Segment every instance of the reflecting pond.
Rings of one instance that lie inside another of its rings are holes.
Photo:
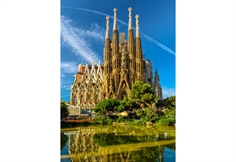
[[[165,126],[104,126],[101,125],[97,126],[80,127],[70,128],[65,128],[61,129],[61,162],[175,162],[175,127]]]

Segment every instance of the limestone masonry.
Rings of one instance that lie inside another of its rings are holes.
[[[113,9],[114,13],[113,32],[111,39],[109,33],[110,27],[109,20],[109,16],[106,17],[106,33],[105,37],[104,58],[104,63],[103,65],[99,62],[96,66],[93,61],[91,66],[88,62],[84,65],[80,64],[78,67],[78,72],[74,76],[74,82],[71,88],[70,104],[76,106],[80,110],[90,110],[94,108],[97,103],[103,99],[110,98],[123,99],[124,96],[129,96],[132,85],[135,81],[140,80],[146,83],[151,84],[155,91],[155,95],[158,96],[158,99],[162,99],[162,90],[158,73],[155,70],[155,74],[153,78],[152,64],[150,60],[144,59],[140,35],[139,26],[139,15],[135,15],[136,21],[136,36],[134,36],[132,25],[132,8],[128,9],[129,13],[128,34],[128,38],[126,41],[126,35],[122,32],[119,37],[118,33],[117,24],[117,8]]]

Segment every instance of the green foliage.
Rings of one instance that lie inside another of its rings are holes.
[[[114,120],[110,119],[105,120],[107,121],[107,125],[108,123],[109,125],[113,123],[113,121]]]
[[[166,110],[164,114],[165,115],[160,115],[158,116],[162,116],[158,122],[159,123],[163,125],[173,125],[175,122],[175,114],[176,104],[176,100],[175,96],[171,96],[159,101],[158,100],[157,107],[161,108],[159,107],[164,107]],[[160,111],[157,113],[162,114]]]
[[[158,115],[152,110],[154,109],[149,108],[145,108],[144,111],[144,115],[145,113],[144,119],[147,121],[151,121],[149,122],[155,121],[159,119]]]
[[[167,118],[162,118],[156,122],[159,123],[162,125],[166,126],[170,125],[171,121]]]
[[[116,99],[107,99],[100,101],[96,106],[94,109],[94,111],[98,114],[107,114],[109,110],[110,111],[114,111],[115,108],[120,105],[120,101]]]
[[[145,125],[146,123],[146,121],[142,119],[138,120],[131,121],[133,122],[130,124],[135,125]]]
[[[120,123],[122,122],[125,122],[126,118],[123,116],[119,116],[117,120],[115,121]]]
[[[165,98],[167,99],[160,100],[158,101],[157,106],[158,107],[164,107],[171,110],[175,109],[176,105],[176,97],[175,96],[171,96],[169,97]]]
[[[143,116],[143,112],[142,109],[138,109],[136,110],[136,114],[138,117],[142,117]]]
[[[127,105],[129,109],[133,109],[140,108],[140,105],[136,99],[128,99],[126,103],[126,105]]]
[[[150,84],[144,83],[140,81],[136,81],[132,86],[131,92],[130,95],[130,99],[132,100],[133,104],[134,102],[140,106],[138,107],[146,107],[151,106],[149,105],[157,101],[157,99],[158,98],[154,97],[154,90],[151,86]]]
[[[68,107],[64,101],[61,101],[61,106],[60,104],[61,108],[61,119],[62,119],[68,116],[69,114]]]
[[[156,113],[158,117],[159,115],[159,117],[164,116],[164,111],[163,113],[161,109],[157,109]]]
[[[121,112],[125,110],[129,111],[130,109],[131,114],[129,117],[133,119],[141,118],[142,122],[148,122],[146,121],[154,122],[161,118],[159,117],[164,115],[162,111],[160,110],[154,110],[153,103],[157,103],[157,97],[154,97],[154,90],[151,86],[150,84],[144,83],[141,81],[136,81],[132,86],[132,87],[129,98],[124,97],[124,99],[120,101],[121,100],[113,99],[105,99],[99,102],[94,109],[94,110],[97,114],[98,115],[107,115],[109,111]],[[167,105],[171,108],[175,107],[175,96],[158,102],[159,105]],[[125,121],[128,122],[123,117],[119,117],[117,121],[117,122],[121,122]],[[100,120],[99,122],[103,124],[107,123],[106,119],[99,119]],[[132,112],[135,112],[136,110],[136,115]]]
[[[148,108],[143,109],[143,110],[141,109],[137,109],[136,111],[136,115],[142,119],[146,122],[148,121],[153,122],[159,119],[158,115],[153,111],[153,109],[146,107]]]
[[[128,104],[127,106],[128,100],[125,96],[124,99],[120,101],[119,106],[117,108],[118,112],[121,112],[128,109]]]
[[[169,125],[173,125],[174,124],[176,119],[175,118],[175,110],[168,110],[166,111],[164,116],[159,119],[161,120],[158,120],[158,124],[159,122],[160,124],[168,126]]]

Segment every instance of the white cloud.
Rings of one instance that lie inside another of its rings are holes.
[[[61,68],[62,76],[61,77],[65,76],[64,75],[63,73],[72,73],[73,74],[77,72],[77,68],[78,64],[75,62],[61,62]]]
[[[90,28],[88,29],[90,30],[86,30],[86,34],[88,34],[85,36],[91,37],[103,42],[105,38],[105,29],[101,27],[96,23],[92,23]]]
[[[62,85],[61,88],[66,90],[70,90],[71,86],[67,85]]]
[[[166,46],[160,43],[159,41],[155,40],[152,38],[148,36],[140,31],[140,32],[144,37],[145,38],[149,41],[153,43],[161,48],[174,55],[175,55],[175,52]],[[78,8],[65,6],[61,6],[61,7],[66,8],[76,9],[90,12],[94,13],[99,15],[108,16],[113,19],[114,19],[114,17],[108,14],[104,13],[94,10],[87,9],[83,8]],[[117,19],[117,23],[118,22],[121,24],[128,26],[128,23],[125,22],[119,19]],[[134,25],[133,27],[134,31],[136,28]],[[119,28],[119,23],[118,26]]]
[[[164,88],[162,90],[163,99],[167,98],[168,97],[176,95],[175,92],[175,88],[170,89]]]
[[[74,22],[68,18],[64,17],[66,16],[61,16],[61,34],[63,42],[61,45],[66,45],[70,48],[72,49],[73,53],[84,58],[86,61],[90,62],[98,60],[102,60],[101,59],[97,53],[91,48],[91,45],[88,40],[91,39],[93,39],[101,41],[101,40],[104,41],[105,31],[105,29],[104,29],[97,24],[96,23],[92,24],[90,29],[88,30],[84,30],[73,25]]]

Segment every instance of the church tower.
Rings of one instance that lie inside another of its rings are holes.
[[[158,99],[162,99],[162,91],[159,76],[156,70],[154,77],[153,76],[152,68],[152,64],[150,60],[144,59],[140,35],[139,24],[139,15],[135,15],[136,21],[136,34],[134,38],[134,34],[132,24],[132,8],[128,8],[128,36],[127,40],[124,32],[120,32],[120,43],[119,40],[119,34],[117,26],[117,10],[118,9],[114,8],[114,18],[112,35],[112,39],[110,39],[110,25],[109,23],[110,17],[106,15],[106,29],[104,49],[104,63],[102,66],[100,62],[96,66],[93,61],[91,66],[88,62],[84,65],[80,64],[78,67],[78,72],[74,76],[75,78],[71,88],[70,104],[76,107],[76,111],[74,107],[72,107],[72,112],[83,110],[90,110],[94,108],[97,103],[103,99],[114,98],[118,99],[122,99],[125,97],[129,97],[132,85],[135,81],[139,80],[143,82],[151,85],[155,91],[155,96],[158,96]]]
[[[153,88],[155,92],[155,96],[158,97],[158,100],[162,100],[163,99],[162,94],[162,89],[160,83],[159,74],[158,76],[158,72],[156,69],[155,74],[155,76],[153,86]]]
[[[129,82],[131,86],[135,81],[135,70],[136,72],[135,63],[135,59],[136,55],[135,54],[134,41],[134,37],[132,25],[132,8],[130,7],[128,8],[129,14],[128,31],[128,52],[129,60],[128,58],[129,74]]]
[[[104,71],[103,94],[103,98],[112,98],[123,99],[124,96],[128,97],[133,83],[138,80],[145,82],[150,81],[147,83],[155,85],[154,84],[151,77],[153,75],[148,72],[147,73],[146,64],[143,55],[139,27],[139,15],[135,15],[136,21],[136,34],[135,38],[132,25],[132,9],[130,6],[128,9],[128,40],[126,41],[125,33],[120,33],[120,43],[119,40],[119,35],[117,25],[117,10],[118,9],[114,8],[114,19],[113,26],[112,39],[110,39],[109,32],[109,16],[106,17],[106,32],[104,52]]]
[[[111,82],[110,86],[113,88],[111,88],[112,94],[108,97],[114,97],[117,95],[115,95],[116,93],[119,81],[120,66],[120,62],[119,45],[118,35],[117,22],[117,18],[116,14],[117,10],[118,9],[114,8],[114,20],[113,27],[112,44],[112,72]]]
[[[108,15],[106,18],[106,33],[105,40],[104,57],[104,76],[103,93],[104,93],[103,96],[104,98],[108,98],[109,87],[106,85],[108,85],[110,81],[110,77],[111,67],[112,69],[111,64],[111,43],[109,33],[109,21],[110,17]]]
[[[117,51],[117,57],[116,57],[118,61],[118,66],[116,69],[116,73],[115,73],[118,77],[116,78],[118,78],[116,83],[117,87],[115,87],[116,91],[115,92],[115,97],[118,99],[123,99],[124,96],[128,96],[130,92],[130,85],[131,85],[129,81],[129,66],[128,62],[129,60],[127,48],[127,43],[125,39],[125,34],[123,33],[120,34],[120,40],[121,38],[120,44],[117,44],[118,50],[118,52],[116,48],[115,51]],[[114,34],[116,35],[113,35],[118,37],[118,30],[117,32],[117,36],[115,32]],[[114,43],[118,43],[118,38],[117,41]],[[115,22],[114,25],[116,25]],[[115,39],[114,36],[113,39]],[[113,16],[115,17],[115,15]],[[115,20],[115,18],[113,19]]]
[[[144,71],[143,66],[144,64],[142,50],[141,41],[139,29],[139,19],[138,21],[139,15],[137,15],[135,16],[136,20],[136,61],[135,59],[136,63],[136,80],[144,81],[144,75],[143,77]]]

